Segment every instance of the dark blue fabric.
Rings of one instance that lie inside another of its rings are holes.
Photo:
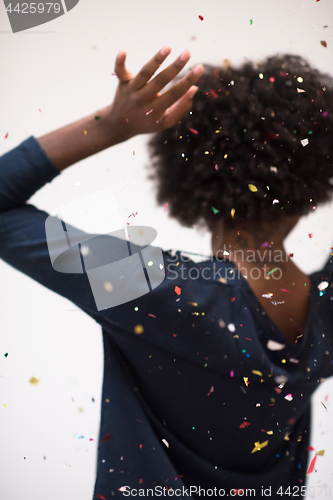
[[[261,498],[261,487],[272,488],[271,498],[282,498],[275,495],[279,487],[304,487],[308,455],[311,396],[322,380],[333,375],[333,297],[332,290],[333,266],[331,257],[322,271],[311,275],[311,304],[301,344],[296,345],[288,341],[265,313],[244,278],[235,276],[233,264],[214,260],[195,263],[178,252],[162,251],[167,278],[155,290],[130,302],[102,311],[97,310],[86,274],[62,274],[52,268],[45,236],[45,222],[48,214],[26,203],[30,196],[59,173],[34,138],[30,137],[0,159],[0,258],[44,286],[70,300],[98,322],[102,328],[104,347],[104,372],[101,415],[100,437],[94,498],[125,498],[119,488],[126,486],[139,490],[156,487],[174,489],[177,497],[189,498],[189,487],[235,489],[256,488],[256,498]],[[100,245],[107,245],[116,252],[123,244],[123,240],[107,236],[98,239]],[[282,351],[272,351],[267,348],[269,338],[286,345]],[[330,285],[321,295],[317,284],[326,280]],[[264,443],[267,439],[268,445],[252,454],[256,442]],[[140,335],[134,334],[134,327],[139,324],[145,328]],[[292,402],[285,399],[286,394],[293,394]],[[153,497],[164,496],[155,489]],[[278,387],[282,380],[286,380],[285,386]],[[244,377],[248,378],[250,385],[244,384]],[[251,425],[239,427],[244,421]]]

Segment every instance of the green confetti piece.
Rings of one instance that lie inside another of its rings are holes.
[[[252,25],[254,21],[254,19],[250,19],[250,25]]]
[[[267,275],[267,276],[273,273],[278,270],[278,268],[274,268],[274,269],[268,272]]]
[[[215,215],[216,214],[220,212],[221,211],[213,207],[211,207],[211,208]]]
[[[310,131],[309,130],[308,135],[312,135],[313,133],[314,132]]]
[[[8,353],[6,353],[3,355],[7,358],[8,357]]]
[[[95,119],[96,121],[100,119],[102,117],[96,116],[95,115]]]

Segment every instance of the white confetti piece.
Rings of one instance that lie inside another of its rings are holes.
[[[321,282],[318,286],[318,289],[321,291],[325,289],[329,286],[329,283],[326,281]]]
[[[234,324],[233,323],[229,323],[228,326],[227,326],[230,332],[235,332],[236,330],[236,328]]]
[[[288,401],[292,401],[293,399],[293,398],[292,394],[288,394],[283,398],[286,399]]]
[[[284,344],[279,343],[273,340],[269,339],[266,346],[269,350],[276,351],[282,350],[286,345]]]
[[[306,137],[306,139],[304,139],[300,141],[303,147],[305,147],[308,143],[309,145],[309,141]]]
[[[162,441],[165,445],[168,449],[169,448],[169,444],[166,439],[162,439]]]

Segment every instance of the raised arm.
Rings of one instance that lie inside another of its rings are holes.
[[[192,100],[197,88],[193,85],[204,71],[202,66],[198,65],[176,84],[161,96],[160,92],[183,68],[190,58],[189,52],[185,51],[167,68],[149,81],[171,51],[168,47],[164,47],[147,63],[135,77],[125,69],[126,52],[120,52],[116,58],[115,69],[119,82],[113,104],[95,113],[37,139],[38,142],[56,168],[60,171],[81,160],[116,144],[124,141],[138,134],[155,132],[174,126],[177,122],[192,106]]]

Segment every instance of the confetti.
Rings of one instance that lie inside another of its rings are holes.
[[[245,421],[241,423],[239,427],[240,428],[245,428],[249,426],[250,424],[249,422]]]
[[[197,135],[198,133],[199,132],[195,129],[189,128],[189,130],[193,133]]]
[[[249,184],[248,187],[251,192],[257,192],[258,190],[256,186],[252,184]]]
[[[163,205],[164,209],[164,212],[167,210],[168,204],[169,203],[167,203]]]
[[[100,120],[101,117],[99,116],[95,116],[95,120],[98,121],[96,120]]]
[[[39,380],[34,377],[32,377],[29,381],[31,384],[36,385],[39,383]]]
[[[326,48],[327,46],[327,42],[323,40],[319,42],[321,43],[321,45]]]
[[[317,455],[314,455],[316,456],[312,459],[307,472],[306,475],[307,475],[313,472],[315,464],[317,457]]]
[[[235,210],[233,207],[231,210],[231,216],[233,219],[235,214]]]
[[[327,412],[327,408],[323,402],[321,402],[321,403]]]
[[[122,492],[127,490],[127,486],[123,486],[119,488],[118,491],[122,491]]]
[[[152,108],[151,110],[146,113],[146,116],[150,114],[153,110]]]
[[[105,284],[103,285],[106,291],[110,293],[111,292],[113,291],[113,287],[111,283],[107,281],[103,283]]]
[[[111,438],[111,434],[109,433],[100,441],[103,443],[109,441]]]
[[[228,328],[230,332],[235,332],[236,330],[236,328],[234,324],[233,323],[229,323],[227,327]]]
[[[306,138],[300,141],[303,147],[305,147],[308,143],[309,145],[309,140]]]
[[[322,291],[328,287],[329,285],[330,284],[326,281],[321,282],[318,286],[318,288],[321,292]]]
[[[144,329],[142,325],[139,324],[135,326],[134,329],[135,334],[140,334],[144,332]]]
[[[289,256],[291,259],[292,257],[293,259],[294,253],[290,253]]]
[[[203,16],[199,15],[198,14],[198,18],[202,21],[204,20]]]
[[[297,87],[297,92],[300,93],[305,93],[306,91],[302,89],[298,88]]]
[[[8,357],[8,353],[6,353],[3,355],[7,358]]]
[[[177,286],[175,286],[175,291],[177,295],[180,295],[181,293],[181,288],[180,288]]]
[[[244,382],[247,387],[250,383],[248,379],[248,377],[243,377]]]
[[[169,444],[167,440],[166,439],[162,439],[162,441],[165,445],[168,449],[169,448]]]
[[[254,21],[254,19],[250,19],[249,23],[250,21],[250,25],[252,25]]]
[[[7,132],[4,138],[7,139],[8,138],[8,134]]]
[[[282,344],[270,339],[269,339],[266,346],[267,348],[268,349],[272,351],[278,351],[284,349],[286,346],[286,344]]]
[[[324,456],[325,450],[320,450],[320,451],[315,454],[319,456]]]
[[[84,135],[87,135],[87,130],[85,130],[83,131]]]
[[[260,441],[254,443],[255,446],[251,452],[251,454],[257,451],[259,451],[263,448],[267,446],[269,441],[268,440],[262,443],[258,442]]]
[[[218,98],[218,94],[213,90],[211,90],[210,93],[214,98]]]
[[[207,394],[208,397],[211,393],[215,392],[214,391],[214,386],[212,386]]]
[[[269,271],[266,275],[268,276],[273,273],[277,271],[279,269],[277,268],[272,269],[274,270]]]
[[[292,394],[288,394],[283,398],[286,399],[288,401],[292,401],[293,399],[293,398]]]
[[[277,171],[277,167],[273,166],[270,166],[270,171],[272,171],[276,173],[278,170]]]
[[[313,233],[309,233],[308,235],[310,239],[313,237]]]
[[[260,248],[264,248],[269,246],[269,242],[265,241],[267,242],[262,243],[260,246]]]
[[[220,212],[221,211],[213,207],[211,207],[211,208],[215,215],[216,214]]]
[[[261,377],[263,376],[262,372],[261,372],[257,370],[252,370],[252,373]]]
[[[220,328],[225,328],[226,324],[222,319],[219,319],[218,322]]]
[[[289,290],[280,288],[281,291],[291,293]]]

